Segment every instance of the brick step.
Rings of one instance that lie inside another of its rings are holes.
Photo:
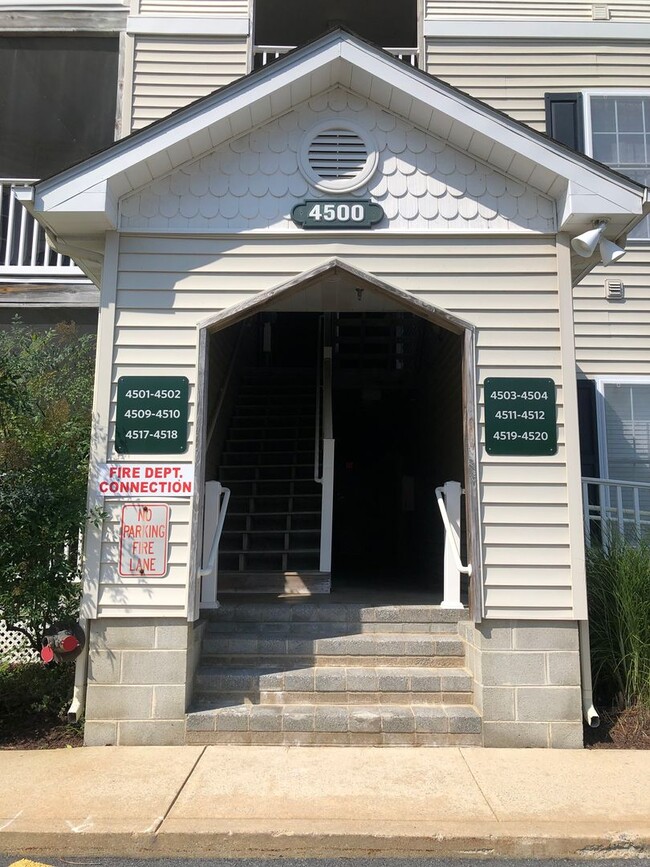
[[[437,633],[456,634],[453,623],[441,622],[432,622],[417,624],[410,622],[392,622],[316,621],[277,621],[257,622],[245,620],[234,620],[220,621],[213,619],[206,627],[205,636],[234,636],[242,634],[252,634],[266,638],[305,638],[310,639],[354,635],[360,633],[389,633],[396,634],[417,632],[423,634]]]
[[[270,666],[277,669],[289,667],[296,668],[315,666],[316,667],[365,667],[369,666],[380,667],[407,666],[412,667],[437,667],[462,668],[465,664],[465,656],[420,656],[416,655],[402,656],[378,655],[352,655],[332,654],[284,655],[229,653],[204,652],[202,658],[206,664],[224,667],[234,667],[238,666],[253,667]]]
[[[475,707],[467,705],[344,705],[339,704],[297,705],[259,705],[242,703],[217,707],[195,705],[186,716],[186,743],[272,744],[281,745],[400,746],[411,745],[445,746],[454,745],[480,745],[481,721]]]
[[[408,633],[361,633],[344,636],[337,635],[318,638],[269,637],[242,633],[235,636],[206,634],[203,645],[205,654],[264,654],[270,656],[304,657],[309,656],[382,656],[407,658],[411,656],[428,657],[463,657],[465,645],[458,635],[442,633],[436,634]]]
[[[282,622],[330,622],[402,624],[413,623],[413,632],[420,631],[420,624],[439,623],[455,624],[459,621],[469,619],[468,609],[444,609],[439,606],[426,604],[368,605],[361,602],[338,602],[288,599],[252,602],[231,601],[224,597],[219,609],[206,615],[211,622],[209,628],[227,621],[249,622],[255,624]]]
[[[312,666],[304,668],[234,667],[226,668],[203,664],[196,670],[196,693],[213,695],[217,693],[257,695],[256,703],[267,703],[265,696],[275,693],[285,701],[295,701],[294,696],[310,704],[317,693],[325,699],[332,693],[348,694],[347,703],[352,703],[359,694],[401,694],[410,702],[416,704],[423,701],[422,694],[465,693],[471,695],[472,679],[467,669],[446,667],[365,667],[359,666],[332,668]]]

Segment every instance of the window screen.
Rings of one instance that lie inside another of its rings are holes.
[[[16,179],[41,179],[62,170],[112,143],[114,139],[117,81],[118,39],[106,37],[12,37],[0,38],[0,170],[0,177]]]

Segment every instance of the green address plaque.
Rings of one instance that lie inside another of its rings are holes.
[[[125,376],[118,379],[115,449],[118,454],[179,454],[187,451],[187,434],[189,383],[187,377],[175,376]]]
[[[371,228],[373,224],[380,222],[384,216],[383,208],[378,204],[367,200],[353,199],[323,200],[308,200],[294,206],[291,214],[293,222],[305,229],[366,229]]]
[[[489,455],[513,456],[546,456],[557,453],[557,426],[556,387],[554,381],[548,378],[511,378],[486,378],[484,387],[486,450]]]

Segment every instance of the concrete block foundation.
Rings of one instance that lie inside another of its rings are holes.
[[[459,631],[467,645],[467,665],[473,677],[474,701],[483,719],[483,742],[486,747],[579,748],[583,747],[578,622],[505,621],[485,621],[478,626],[466,621],[459,622]]]
[[[131,620],[103,619],[90,623],[87,696],[86,700],[84,742],[88,746],[111,745],[175,745],[184,743],[185,712],[190,702],[194,675],[199,656],[203,627],[202,623],[191,624],[182,619],[135,618]]]

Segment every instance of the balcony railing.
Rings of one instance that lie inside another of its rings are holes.
[[[18,187],[33,183],[32,179],[0,179],[0,281],[11,279],[31,281],[53,279],[76,280],[84,277],[83,273],[68,257],[55,252],[49,244],[42,228],[21,205],[14,195],[14,190]]]
[[[588,546],[595,542],[607,547],[613,538],[624,538],[632,542],[650,534],[650,483],[632,482],[622,480],[591,478],[583,478],[583,514],[586,542]]]
[[[262,68],[295,48],[295,46],[261,45],[254,48],[254,69]],[[418,49],[409,47],[388,47],[384,49],[408,65],[414,67],[418,67]]]

